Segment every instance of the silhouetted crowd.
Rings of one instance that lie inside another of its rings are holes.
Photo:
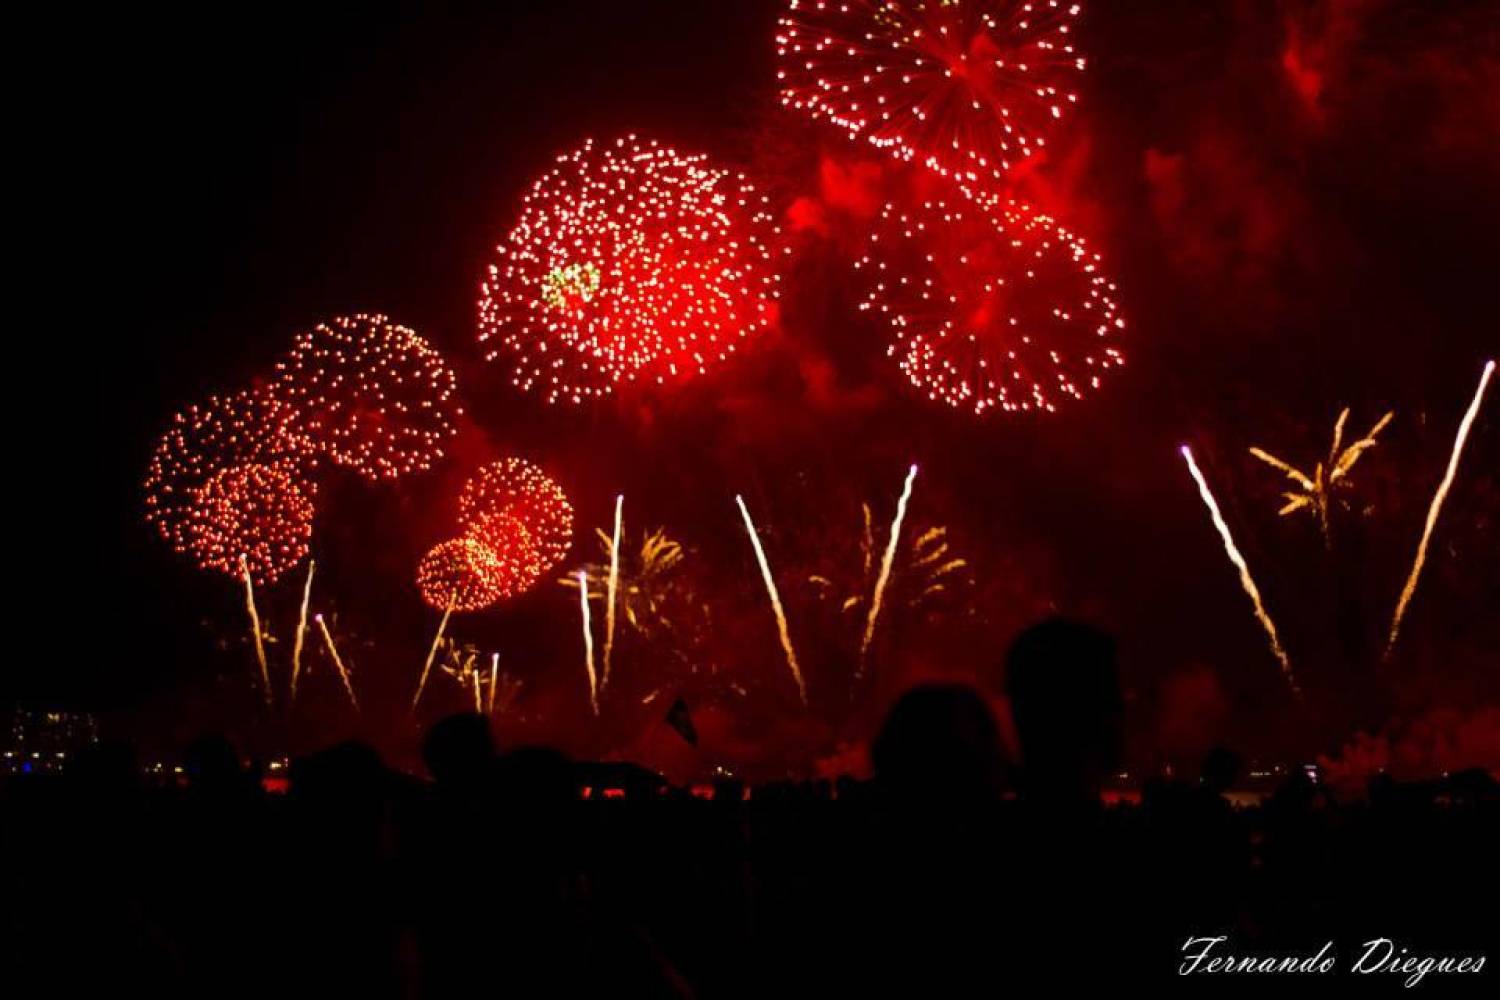
[[[1234,808],[1225,797],[1240,764],[1231,752],[1216,751],[1197,780],[1147,786],[1138,805],[1101,805],[1101,783],[1118,766],[1122,705],[1110,637],[1083,625],[1055,620],[1031,628],[1012,645],[1003,674],[1022,758],[1008,764],[994,717],[983,697],[962,685],[909,690],[894,706],[870,750],[875,776],[757,788],[722,782],[710,799],[670,789],[620,797],[581,796],[582,769],[542,747],[497,751],[486,719],[455,715],[435,725],[423,745],[429,782],[388,770],[373,749],[341,744],[294,762],[285,795],[267,795],[225,740],[204,739],[187,756],[183,787],[151,787],[143,783],[129,750],[100,743],[62,776],[15,778],[0,787],[8,996],[555,997],[995,996],[1023,983],[1069,992],[1079,987],[1151,982],[1194,986],[1177,975],[1189,936],[1226,935],[1236,948],[1261,952],[1315,951],[1327,939],[1350,949],[1372,937],[1448,952],[1496,952],[1500,791],[1483,771],[1418,785],[1381,780],[1358,802],[1338,803],[1328,790],[1297,771],[1258,807]]]

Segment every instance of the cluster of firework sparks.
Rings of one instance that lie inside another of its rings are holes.
[[[1125,325],[1115,287],[1087,242],[1060,222],[1011,199],[1003,187],[1016,164],[1041,151],[1070,117],[1084,60],[1072,40],[1080,6],[1048,0],[790,0],[776,37],[782,104],[887,150],[926,179],[877,210],[854,267],[867,283],[860,308],[889,329],[888,351],[914,388],[931,399],[968,412],[1045,411],[1088,393],[1125,360],[1114,340]],[[665,385],[706,373],[777,322],[782,263],[787,253],[769,201],[742,174],[645,139],[629,136],[606,142],[587,141],[564,155],[530,187],[481,284],[477,326],[486,357],[509,366],[513,386],[553,403],[598,400],[630,384]],[[290,678],[294,698],[313,593],[311,550],[320,476],[330,466],[348,469],[372,483],[390,483],[440,464],[461,416],[455,372],[422,336],[380,315],[356,314],[312,326],[252,387],[184,409],[157,443],[146,477],[146,518],[168,544],[204,568],[241,581],[265,695],[272,691],[254,592],[308,561]],[[421,599],[442,615],[417,683],[413,709],[437,663],[492,711],[502,683],[497,661],[444,637],[451,614],[484,610],[527,592],[563,562],[573,541],[574,513],[563,488],[536,464],[512,456],[476,469],[458,494],[455,532],[422,555],[414,579]],[[633,623],[643,599],[620,579],[624,497],[616,497],[607,566],[571,570],[563,580],[577,589],[590,704],[596,714],[610,680],[620,611]],[[856,676],[863,673],[890,584],[918,471],[909,467],[877,562],[869,520],[860,593],[840,599],[861,614]],[[1283,513],[1311,510],[1328,533],[1328,513],[1355,462],[1390,420],[1343,448],[1344,412],[1328,459],[1309,475],[1257,448],[1255,454],[1294,482]],[[1202,472],[1186,445],[1181,452],[1285,677],[1296,687],[1290,657]],[[804,705],[809,693],[770,556],[743,497],[735,497],[789,674]],[[1430,537],[1493,368],[1491,361],[1465,417],[1389,629],[1392,647],[1421,572]],[[922,537],[918,563],[941,576],[955,567],[940,536]],[[669,539],[648,535],[642,565],[670,568],[682,555]],[[322,614],[311,617],[355,707],[355,690]],[[603,604],[602,641],[596,655],[595,602]]]

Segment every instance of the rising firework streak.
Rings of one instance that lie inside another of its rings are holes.
[[[910,468],[899,499],[889,538],[873,593],[862,639],[856,677],[863,676],[866,656],[873,637],[885,590],[890,577],[899,540],[899,533],[905,516],[915,477],[918,470],[914,463]]]
[[[797,685],[801,700],[806,706],[807,697],[805,684],[790,637],[786,616],[764,551],[749,512],[741,496],[737,495],[736,499],[755,553],[777,622],[779,635],[789,668]]]
[[[601,681],[601,687],[607,686],[610,675],[615,631],[622,521],[623,495],[617,495],[610,558],[610,569],[607,589],[606,632]]]
[[[493,715],[494,709],[495,695],[498,682],[498,652],[494,652],[492,656],[489,691],[487,705],[487,714]]]
[[[1228,557],[1238,570],[1241,586],[1252,601],[1256,618],[1266,632],[1271,651],[1278,661],[1285,676],[1294,693],[1299,693],[1288,656],[1280,641],[1275,625],[1265,608],[1260,594],[1243,556],[1235,544],[1227,525],[1208,485],[1197,465],[1188,446],[1182,445],[1180,450],[1197,485],[1202,498],[1220,535]]]
[[[454,608],[454,603],[449,603],[446,607],[429,649],[411,706],[413,713],[422,694],[434,660],[438,646],[444,633],[448,621]]]
[[[317,614],[314,619],[321,632],[327,650],[332,660],[354,708],[358,713],[359,705],[351,681],[344,664],[338,653],[331,634],[324,619],[322,614]]]
[[[582,627],[585,653],[585,665],[589,686],[590,702],[594,714],[598,716],[598,683],[595,668],[593,643],[586,571],[580,569],[578,576]]]
[[[309,603],[315,565],[315,561],[310,559],[300,608],[298,628],[294,640],[290,685],[289,700],[294,701],[300,672],[301,657],[307,626]]]
[[[265,699],[269,705],[272,699],[272,694],[260,621],[254,598],[253,582],[247,557],[243,553],[240,557],[240,565],[246,592],[246,605],[251,624],[251,630],[262,682]]]
[[[1445,474],[1432,499],[1412,568],[1401,593],[1393,615],[1384,656],[1389,657],[1397,640],[1401,624],[1416,587],[1425,562],[1429,542],[1443,503],[1455,477],[1457,468],[1467,437],[1480,409],[1485,391],[1496,365],[1493,359],[1486,363],[1477,388],[1458,430]]]

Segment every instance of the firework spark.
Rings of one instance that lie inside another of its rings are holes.
[[[957,190],[940,198],[887,203],[872,224],[864,254],[854,264],[868,283],[859,307],[889,327],[888,354],[896,359],[911,385],[932,400],[981,416],[993,411],[1055,411],[1058,404],[1098,389],[1105,375],[1125,362],[1114,342],[1125,325],[1116,299],[1117,287],[1101,270],[1101,258],[1083,240],[1046,215],[990,195]]]
[[[298,680],[300,672],[301,658],[307,626],[309,604],[315,566],[315,561],[310,559],[300,607],[298,626],[294,640],[289,695],[289,701],[295,701]]]
[[[1428,546],[1444,501],[1452,485],[1466,440],[1480,409],[1487,386],[1496,366],[1495,360],[1489,360],[1484,367],[1475,393],[1459,427],[1445,473],[1432,499],[1412,567],[1394,611],[1384,656],[1389,658],[1397,640],[1402,621],[1413,596],[1426,559]]]
[[[907,475],[892,524],[890,534],[872,596],[861,642],[856,677],[863,675],[867,653],[873,637],[885,590],[889,581],[898,546],[900,530],[905,517],[918,467],[912,464]]]
[[[235,575],[247,568],[257,582],[269,585],[307,556],[315,509],[291,475],[280,466],[254,463],[223,468],[196,491],[191,523],[186,535],[184,549],[191,554],[201,568]]]
[[[1234,542],[1227,524],[1224,520],[1211,490],[1194,459],[1189,446],[1181,445],[1180,450],[1196,483],[1202,499],[1221,538],[1228,557],[1238,571],[1241,585],[1254,606],[1255,615],[1266,633],[1271,651],[1277,660],[1286,679],[1295,694],[1299,691],[1288,656],[1280,641],[1275,625],[1265,608],[1259,591],[1251,575],[1246,561]]]
[[[535,182],[523,201],[520,217],[500,247],[480,291],[479,337],[492,361],[504,353],[516,387],[541,394],[551,403],[603,397],[627,382],[665,383],[700,374],[729,355],[741,340],[771,325],[779,278],[771,264],[777,230],[766,199],[734,172],[713,167],[701,156],[689,156],[629,135],[612,142],[587,141],[577,150],[559,157],[554,168]]]
[[[344,687],[356,712],[360,710],[351,679],[338,652],[331,633],[321,612],[314,619],[320,630],[327,651],[335,666]]]
[[[253,464],[276,467],[297,482],[303,493],[308,495],[313,462],[311,444],[295,430],[295,408],[260,390],[246,390],[224,397],[212,397],[202,406],[190,406],[175,416],[172,425],[159,439],[151,457],[144,484],[146,519],[177,552],[189,552],[202,514],[201,488],[225,469]],[[226,572],[238,572],[233,560]]]
[[[278,364],[278,377],[271,392],[292,406],[299,431],[315,446],[339,463],[370,479],[391,479],[430,468],[443,457],[445,444],[456,434],[461,409],[457,402],[456,376],[442,356],[421,336],[379,314],[359,314],[349,317],[337,317],[298,336],[286,358]]]
[[[598,684],[595,670],[593,641],[586,571],[581,570],[577,573],[580,596],[581,623],[584,643],[586,672],[589,685],[590,703],[596,717],[599,711],[598,700]]]
[[[616,623],[616,617],[622,520],[623,495],[617,495],[615,508],[613,532],[610,548],[610,567],[607,588],[606,623],[606,634],[602,668],[601,687],[607,686],[610,675]]]
[[[240,560],[242,577],[246,594],[246,609],[250,620],[253,642],[260,671],[264,696],[269,706],[271,702],[272,694],[260,620],[255,601],[253,580],[247,557],[241,555]]]
[[[1071,29],[1080,9],[1077,3],[1050,0],[791,0],[776,35],[782,103],[864,137],[898,157],[960,179],[993,179],[1044,146],[1048,135],[1077,98],[1072,89],[1085,63],[1073,45]]]
[[[736,500],[757,559],[777,623],[780,641],[783,648],[788,666],[796,683],[802,703],[807,705],[807,696],[805,682],[794,650],[784,609],[767,559],[750,514],[742,496],[736,495]]]
[[[517,591],[524,590],[564,558],[571,546],[574,527],[573,508],[561,486],[533,463],[513,456],[485,465],[466,481],[459,498],[459,520],[465,532],[495,550],[498,555],[514,554],[512,570],[518,583],[525,582]],[[521,529],[527,534],[523,541],[516,535]]]

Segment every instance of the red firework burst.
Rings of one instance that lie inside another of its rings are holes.
[[[911,383],[932,398],[980,414],[992,409],[1053,411],[1058,397],[1079,398],[1099,385],[1103,372],[1123,364],[1123,356],[1110,340],[1125,325],[1114,297],[1117,287],[1100,272],[1099,259],[1082,240],[1047,217],[1015,203],[954,193],[950,198],[916,202],[910,207],[885,204],[875,224],[865,256],[856,264],[873,282],[859,308],[877,313],[889,323],[894,337],[888,352],[897,358]]]
[[[776,35],[783,103],[840,126],[901,157],[963,179],[993,178],[1044,146],[1047,133],[1077,99],[1072,89],[1085,63],[1072,42],[1072,28],[1080,11],[1078,4],[1046,0],[791,0]]]
[[[493,550],[475,538],[466,536],[442,542],[432,548],[422,557],[417,570],[416,583],[424,601],[436,609],[464,612],[475,611],[491,605],[515,592],[506,588],[520,582],[507,575],[509,570]]]
[[[481,288],[478,335],[492,361],[504,354],[518,388],[543,394],[549,402],[606,396],[623,381],[663,382],[702,373],[732,352],[741,340],[771,323],[779,279],[772,262],[777,231],[765,201],[740,174],[710,166],[703,156],[688,156],[632,136],[605,143],[587,141],[534,183]]]
[[[293,477],[280,467],[253,463],[223,468],[194,493],[193,515],[189,522],[185,548],[202,568],[240,577],[242,558],[255,582],[268,585],[307,556],[315,509]]]
[[[198,506],[198,491],[212,477],[224,469],[248,464],[273,465],[305,485],[300,488],[305,496],[310,490],[308,476],[312,466],[312,451],[306,439],[296,430],[295,409],[264,391],[246,390],[227,397],[211,397],[203,406],[193,405],[176,415],[170,428],[160,437],[152,455],[144,484],[146,520],[179,552],[188,549]]]
[[[272,390],[294,407],[302,434],[337,462],[370,479],[390,479],[429,468],[443,457],[443,445],[456,434],[456,422],[462,411],[456,400],[456,375],[441,356],[422,336],[379,315],[360,314],[332,320],[298,336],[290,353],[277,365],[279,377]]]
[[[538,578],[562,560],[571,545],[574,523],[573,509],[561,487],[535,465],[518,458],[507,458],[482,467],[465,485],[459,499],[460,523],[465,531],[499,553],[514,551],[528,555],[535,561],[528,571]],[[518,530],[527,536],[524,545],[517,543]]]

